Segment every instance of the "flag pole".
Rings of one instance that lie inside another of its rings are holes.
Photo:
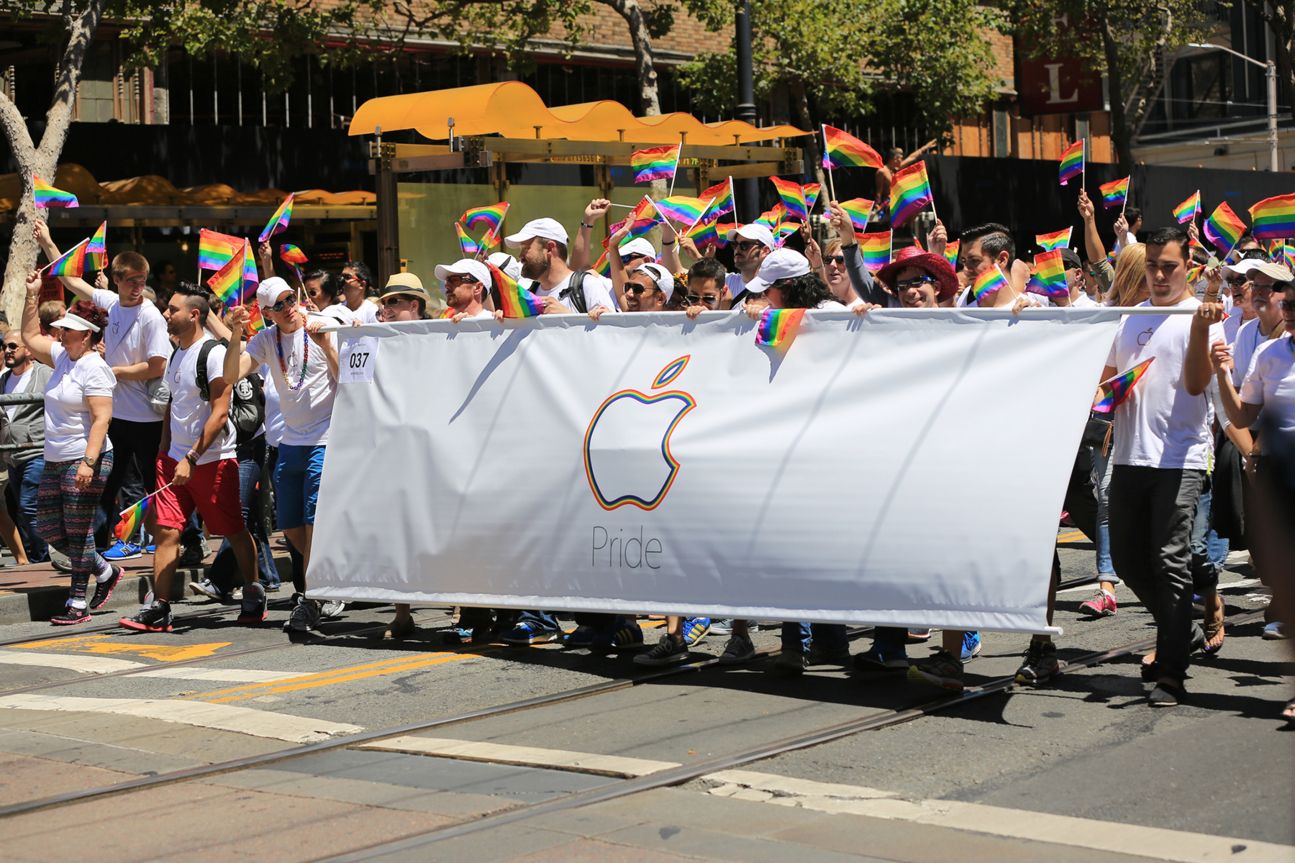
[[[174,480],[161,487],[155,491],[146,495],[142,498],[121,511],[119,513],[119,518],[123,516],[141,503],[169,488],[174,484]]]
[[[46,265],[38,270],[38,273],[43,273],[59,261],[66,257],[80,247],[88,243],[90,238],[86,238],[67,252],[51,261]]]
[[[733,178],[730,174],[728,181],[730,188],[730,199],[733,203],[733,214],[734,222],[741,225],[741,223],[736,212],[736,198]]]
[[[1124,199],[1122,203],[1121,216],[1125,215],[1127,204],[1127,200],[1131,193],[1131,174],[1129,180],[1129,181],[1126,187]]]
[[[826,129],[826,124],[822,124],[823,141],[824,141],[823,159],[826,164],[828,173],[830,200],[836,203],[836,197],[834,187],[833,166],[828,151],[828,147]]]
[[[675,166],[672,174],[667,197],[673,196],[673,190],[681,158],[684,139],[681,137],[676,153]]]

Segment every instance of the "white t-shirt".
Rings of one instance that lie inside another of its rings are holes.
[[[22,375],[16,375],[11,371],[5,382],[4,393],[9,394],[23,391],[31,377],[34,366],[34,361],[29,361],[27,369]],[[11,420],[20,406],[18,404],[4,406],[5,412]]]
[[[258,368],[264,381],[265,413],[264,428],[267,445],[277,448],[281,442],[286,428],[281,410],[277,386],[268,366],[263,364]]]
[[[955,307],[967,307],[978,308],[979,306],[974,297],[973,289],[969,286],[965,288],[955,301]],[[1017,296],[1025,298],[1027,306],[1038,307],[1050,306],[1052,304],[1040,295],[1026,292]],[[1006,305],[1001,307],[1010,310],[1012,306]],[[984,308],[993,308],[991,305]]]
[[[322,317],[336,322],[343,325],[351,325],[356,317],[356,313],[352,311],[342,303],[335,303],[318,312],[310,312],[307,317]]]
[[[1241,327],[1232,343],[1232,347],[1234,366],[1232,372],[1233,385],[1239,390],[1246,375],[1251,366],[1252,360],[1258,350],[1267,339],[1260,331],[1258,317],[1244,323]]]
[[[744,291],[746,282],[740,273],[728,273],[725,277],[725,286],[729,293],[730,299],[735,298]]]
[[[360,305],[358,309],[352,310],[346,307],[351,313],[353,319],[365,325],[379,322],[379,308],[376,304],[366,299],[361,301]]]
[[[1213,412],[1208,395],[1189,396],[1183,385],[1183,370],[1192,319],[1191,315],[1176,314],[1157,316],[1127,316],[1120,323],[1107,363],[1120,374],[1150,357],[1156,358],[1125,401],[1116,409],[1114,420],[1114,464],[1174,469],[1181,468],[1208,470],[1213,450],[1213,438],[1210,426]],[[1195,297],[1189,297],[1171,308],[1195,310],[1201,303]],[[1210,327],[1209,342],[1222,338],[1222,327],[1217,324]],[[1151,307],[1151,301],[1145,301],[1137,307]]]
[[[54,362],[53,373],[45,389],[44,429],[45,433],[44,458],[47,462],[65,462],[78,460],[85,456],[88,434],[93,420],[86,397],[113,396],[117,381],[108,364],[96,351],[89,351],[75,362],[70,359],[60,344],[54,342],[51,346],[51,356]],[[107,452],[113,448],[110,440],[105,434],[102,451]]]
[[[337,383],[330,377],[323,349],[306,335],[304,327],[281,336],[277,326],[271,326],[258,333],[247,343],[246,350],[255,362],[268,366],[279,396],[280,408],[285,426],[280,444],[310,446],[326,444]],[[336,333],[327,333],[328,338],[336,345]],[[280,365],[280,349],[284,361]],[[303,356],[305,365],[303,378]]]
[[[494,320],[494,312],[484,308],[477,313],[466,317],[462,320]],[[452,313],[454,310],[447,310]]]
[[[816,309],[838,311],[846,310],[853,307],[848,307],[844,304],[836,300],[824,300],[814,308]]]
[[[106,362],[111,367],[130,365],[144,362],[153,357],[169,358],[172,348],[167,332],[165,320],[154,304],[145,299],[137,305],[128,307],[121,305],[117,294],[107,290],[95,289],[92,294],[94,304],[108,313],[108,324],[103,335]],[[139,380],[120,380],[117,384],[113,399],[113,418],[137,422],[157,422],[161,419],[149,404],[147,382]]]
[[[590,311],[599,306],[604,306],[613,311],[619,311],[619,306],[614,297],[613,290],[613,283],[608,279],[594,272],[586,272],[582,286],[586,304],[586,309]],[[552,290],[545,290],[536,282],[533,292],[538,297],[556,296],[571,286],[575,273],[571,273],[567,280]]]
[[[178,347],[167,366],[166,381],[171,393],[170,416],[170,444],[168,455],[178,462],[195,446],[211,413],[211,404],[200,397],[197,376],[197,362],[202,345],[209,340],[203,337],[186,349]],[[227,421],[224,431],[200,457],[198,463],[203,464],[236,457],[236,436],[232,424]],[[210,351],[207,360],[207,374],[209,383],[223,377],[223,367],[226,351],[223,345],[217,344]]]
[[[1247,323],[1239,313],[1229,313],[1229,317],[1222,322],[1222,326],[1224,335],[1223,338],[1228,345],[1233,345],[1242,326]]]
[[[1075,298],[1071,302],[1071,307],[1076,308],[1096,308],[1100,305],[1087,294],[1081,290]]]
[[[1262,406],[1265,418],[1285,438],[1295,435],[1295,345],[1289,335],[1265,343],[1255,352],[1253,361],[1240,389],[1241,401],[1247,404]]]

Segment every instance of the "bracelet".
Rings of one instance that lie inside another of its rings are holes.
[[[661,244],[664,248],[675,244],[676,240],[668,240],[662,239]]]
[[[582,221],[581,226],[582,228],[592,230],[594,226],[591,224],[587,224]]]

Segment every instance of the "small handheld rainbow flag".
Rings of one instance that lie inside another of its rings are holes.
[[[710,213],[717,215],[735,212],[734,194],[732,178],[731,177],[706,189],[698,196],[703,200],[711,199]]]
[[[635,183],[642,183],[660,179],[675,179],[681,148],[681,144],[636,150],[631,156],[631,167],[635,173]]]
[[[825,169],[860,167],[881,168],[884,164],[882,158],[871,146],[838,128],[824,124],[823,131],[825,148],[822,162]]]
[[[802,185],[802,192],[808,212],[812,213],[820,193],[821,189],[821,184],[817,183],[810,183]]]
[[[217,232],[204,228],[200,232],[199,255],[199,269],[221,270],[233,258],[241,254],[245,241],[241,238]]]
[[[499,301],[498,306],[506,318],[526,318],[538,316],[543,312],[544,304],[542,300],[492,264],[486,264],[491,272]]]
[[[1062,154],[1059,166],[1059,181],[1062,186],[1067,185],[1070,180],[1084,173],[1085,159],[1085,139],[1080,139],[1067,147]]]
[[[956,271],[958,260],[960,249],[960,240],[956,239],[947,242],[944,253],[945,258]]]
[[[995,294],[1009,283],[999,268],[995,265],[991,268],[987,269],[979,276],[975,280],[972,287],[972,292],[977,305],[981,304],[985,299]]]
[[[755,340],[756,346],[772,348],[784,353],[788,350],[797,333],[805,313],[805,309],[778,309],[768,308],[763,311],[756,330]]]
[[[1036,235],[1036,244],[1045,251],[1049,251],[1069,247],[1072,235],[1073,227],[1068,227],[1064,229],[1050,233]]]
[[[1295,246],[1286,245],[1284,244],[1281,251],[1281,259],[1285,266],[1295,272]]]
[[[1295,236],[1295,193],[1268,197],[1249,208],[1252,221],[1252,234],[1258,239],[1282,239]]]
[[[592,270],[605,278],[611,279],[611,269],[608,249],[604,248],[600,256],[591,268]]]
[[[1207,239],[1226,254],[1230,253],[1239,241],[1246,228],[1245,224],[1232,210],[1227,203],[1223,201],[1204,222],[1204,233]]]
[[[798,183],[782,179],[776,176],[768,178],[776,189],[786,212],[789,217],[803,222],[808,220],[808,211],[802,186]]]
[[[147,496],[121,512],[119,521],[114,529],[114,536],[119,540],[128,541],[135,535],[144,519],[146,513],[150,506],[151,496]]]
[[[227,304],[237,297],[240,303],[249,290],[253,290],[259,279],[256,273],[255,261],[252,256],[250,242],[244,239],[242,254],[231,258],[225,265],[207,280],[207,284],[220,299]],[[251,271],[249,275],[248,269],[250,265]]]
[[[1136,383],[1141,379],[1155,358],[1151,357],[1128,370],[1114,376],[1100,385],[1101,393],[1092,406],[1093,411],[1099,413],[1110,413],[1127,399]]]
[[[891,222],[892,228],[901,226],[927,206],[933,203],[933,196],[929,182],[925,162],[919,161],[895,174],[892,180],[890,199]]]
[[[691,240],[698,249],[713,246],[719,247],[725,244],[725,239],[720,234],[718,228],[718,215],[713,218],[699,221],[685,232],[685,236]]]
[[[658,212],[668,220],[672,220],[682,227],[692,227],[707,212],[709,201],[703,198],[697,198],[680,195],[675,195],[654,201]]]
[[[860,197],[839,202],[839,206],[847,213],[856,231],[866,231],[869,219],[874,208],[874,202]]]
[[[259,307],[259,303],[253,303],[248,304],[249,316],[244,328],[245,335],[250,336],[265,329],[265,321]]]
[[[892,250],[892,232],[888,230],[883,232],[869,233],[864,233],[858,236],[858,243],[865,267],[871,272],[877,272],[891,262]]]
[[[262,243],[287,229],[291,218],[294,198],[294,193],[289,193],[270,218],[258,237],[257,242]]]
[[[1042,252],[1035,256],[1030,278],[1027,284],[1026,291],[1052,298],[1068,297],[1069,291],[1061,249]]]
[[[34,205],[38,208],[77,208],[79,203],[75,195],[58,189],[42,181],[39,176],[33,175],[33,195]]]
[[[465,210],[458,221],[470,228],[476,229],[484,225],[488,226],[487,233],[497,235],[510,207],[509,202],[500,202],[492,205],[473,208]]]
[[[1104,208],[1108,209],[1117,206],[1123,207],[1126,202],[1131,175],[1100,185],[1099,189],[1102,195]]]
[[[106,243],[106,220],[99,226],[89,240],[86,249],[87,259],[93,269],[102,270],[107,268]]]
[[[280,248],[280,259],[286,263],[297,265],[308,263],[308,259],[302,248],[290,243],[283,243]]]
[[[786,206],[780,201],[771,209],[763,213],[755,221],[755,223],[764,225],[772,231],[787,217],[787,213]]]
[[[89,239],[82,241],[45,267],[49,275],[56,276],[81,278],[84,274],[88,255],[87,248]]]
[[[1177,222],[1181,224],[1194,221],[1199,214],[1201,207],[1200,193],[1198,189],[1192,196],[1185,200],[1173,209],[1173,214]]]
[[[454,226],[463,257],[468,258],[475,258],[481,253],[482,246],[466,233],[463,227],[459,222],[455,222]]]

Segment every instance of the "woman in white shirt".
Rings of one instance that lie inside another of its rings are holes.
[[[54,368],[44,392],[44,470],[38,494],[37,533],[70,560],[72,585],[65,610],[50,618],[53,625],[74,625],[90,620],[89,612],[105,604],[123,573],[119,567],[109,564],[96,552],[93,531],[94,515],[113,463],[111,443],[107,436],[116,378],[102,356],[95,349],[107,323],[107,314],[92,302],[79,301],[49,327],[58,335],[57,341],[40,333],[38,306],[41,279],[38,271],[28,275],[22,322],[23,340],[37,360]],[[86,595],[91,575],[97,580],[93,598],[87,602]]]

